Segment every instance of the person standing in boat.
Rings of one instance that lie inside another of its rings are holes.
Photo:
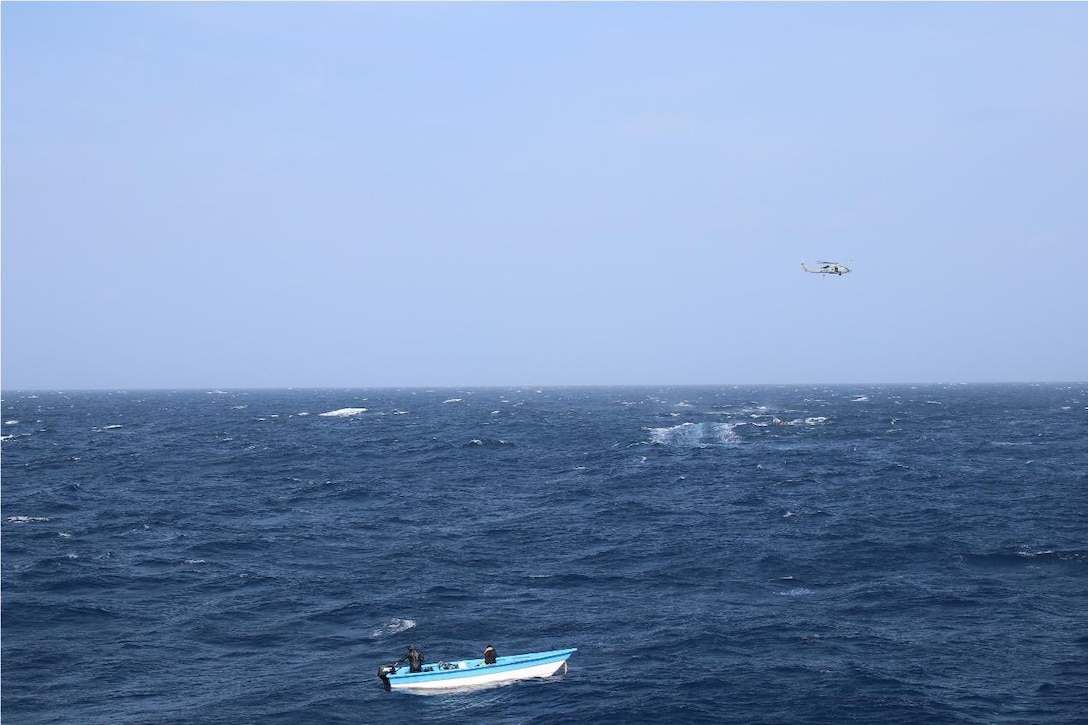
[[[496,650],[489,643],[484,650],[483,660],[485,665],[495,664],[498,656]]]
[[[398,666],[406,661],[408,661],[410,673],[420,672],[424,661],[424,654],[419,650],[415,648],[414,644],[410,644],[404,657],[397,661],[394,666]]]

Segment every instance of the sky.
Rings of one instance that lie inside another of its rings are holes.
[[[5,390],[869,383],[1088,381],[1088,3],[41,3],[0,4],[1,384]],[[845,276],[805,274],[800,261],[841,261],[853,270]]]

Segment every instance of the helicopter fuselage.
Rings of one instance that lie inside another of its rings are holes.
[[[808,268],[804,261],[801,266],[805,272],[817,274],[831,274],[840,276],[850,272],[851,270],[845,266],[838,263],[828,262],[820,262],[821,266],[816,269],[812,269]]]

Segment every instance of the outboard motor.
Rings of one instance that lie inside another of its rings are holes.
[[[388,690],[392,688],[388,679],[388,675],[396,673],[396,667],[393,665],[380,665],[377,672],[378,676],[382,681],[385,689]]]

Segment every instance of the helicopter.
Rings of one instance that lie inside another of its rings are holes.
[[[827,274],[842,275],[852,271],[844,265],[836,262],[817,261],[820,267],[816,269],[809,269],[803,260],[801,266],[805,272],[817,274]]]

